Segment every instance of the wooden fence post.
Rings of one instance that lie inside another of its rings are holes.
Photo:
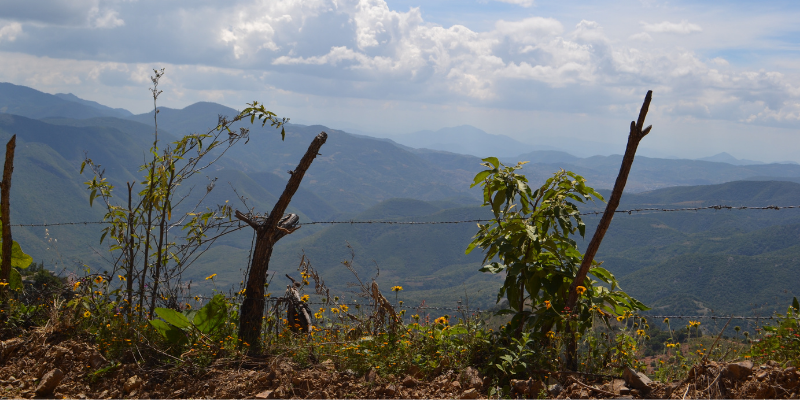
[[[623,157],[622,164],[611,195],[601,219],[585,253],[579,270],[569,289],[569,295],[566,304],[570,311],[574,308],[578,298],[577,287],[583,283],[606,232],[609,227],[619,203],[630,172],[639,143],[652,129],[652,125],[643,129],[644,122],[652,99],[652,91],[648,91],[646,95],[637,121],[631,121],[630,131],[625,153]],[[567,367],[577,371],[576,341],[574,337],[568,342],[567,357]]]
[[[5,159],[2,182],[0,182],[0,215],[2,230],[2,259],[0,262],[0,282],[10,282],[12,247],[13,242],[11,233],[10,222],[10,191],[16,140],[16,135],[14,134],[7,144],[6,149]],[[8,288],[8,285],[3,286]]]
[[[297,224],[299,219],[295,214],[284,215],[292,197],[298,189],[304,175],[318,153],[320,148],[327,141],[327,133],[321,131],[314,139],[296,169],[290,172],[291,176],[281,196],[266,220],[262,223],[236,210],[235,217],[249,224],[256,232],[256,242],[245,289],[245,296],[240,309],[240,322],[238,336],[248,348],[248,353],[254,354],[260,351],[260,345],[259,336],[261,332],[262,322],[265,303],[264,292],[269,263],[275,243],[281,238],[299,228]]]

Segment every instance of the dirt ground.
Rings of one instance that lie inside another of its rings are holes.
[[[309,368],[300,369],[289,360],[277,358],[263,359],[219,360],[207,368],[175,367],[168,369],[148,368],[134,362],[135,356],[120,363],[110,363],[89,342],[32,334],[0,342],[0,397],[9,398],[323,398],[486,398],[488,386],[475,370],[449,371],[428,379],[414,375],[380,377],[374,370],[362,376],[350,371],[338,371],[329,359]],[[512,382],[514,397],[536,398],[544,395],[551,398],[797,398],[800,393],[800,374],[795,367],[782,368],[776,362],[754,367],[747,361],[731,364],[710,362],[694,366],[685,380],[667,384],[632,378],[594,381],[575,375],[564,376],[560,383],[547,385],[533,380]]]

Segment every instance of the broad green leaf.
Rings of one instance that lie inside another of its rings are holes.
[[[220,294],[218,294],[213,297],[211,301],[199,310],[195,316],[193,322],[197,329],[207,334],[213,331],[223,324],[227,316],[227,311],[224,296]]]
[[[163,336],[171,343],[178,344],[186,340],[186,335],[184,331],[174,326],[163,321],[158,319],[153,319],[155,320],[150,320],[150,324]]]
[[[183,329],[187,328],[191,326],[191,322],[181,313],[172,309],[164,308],[155,308],[155,313],[161,318],[172,325],[178,328]]]
[[[10,272],[9,284],[9,288],[12,290],[23,289],[22,277],[21,277],[20,273],[16,269],[12,268]]]
[[[604,268],[600,267],[593,267],[588,272],[597,277],[603,281],[603,282],[611,284],[612,281],[615,281],[615,277],[608,271]]]
[[[484,171],[480,172],[475,176],[474,181],[474,183],[469,187],[473,187],[483,182],[486,178],[488,176],[492,173],[489,169]]]
[[[491,164],[496,168],[498,168],[500,164],[499,160],[495,157],[490,157],[482,159],[482,161],[487,162]]]
[[[800,303],[796,297],[794,297],[792,302],[792,306],[795,310],[796,311],[800,311]]]

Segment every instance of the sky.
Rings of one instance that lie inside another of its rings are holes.
[[[653,155],[699,158],[725,151],[741,159],[800,162],[800,19],[800,2],[676,1],[412,0],[36,0],[2,0],[0,6],[0,81],[29,86],[47,93],[67,93],[139,114],[153,109],[148,89],[153,68],[166,68],[159,105],[178,109],[199,101],[212,101],[240,110],[255,99],[294,123],[317,124],[380,137],[467,124],[528,143],[568,147],[582,143],[604,143],[624,149],[630,121],[635,119],[647,89],[655,91],[647,122],[655,127],[641,145]]]

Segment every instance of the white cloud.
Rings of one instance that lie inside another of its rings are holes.
[[[92,27],[99,28],[113,28],[123,26],[125,25],[124,20],[120,19],[117,11],[106,9],[101,11],[99,7],[92,7],[89,12],[89,20]]]
[[[519,5],[523,7],[531,7],[535,4],[534,0],[494,0],[500,2]]]
[[[641,33],[634,34],[630,36],[629,35],[629,39],[642,42],[651,42],[654,40],[653,39],[648,33],[644,32],[639,32]]]
[[[650,24],[645,22],[641,22],[643,29],[648,32],[659,33],[665,33],[688,34],[696,32],[702,32],[702,28],[698,24],[689,23],[688,20],[683,20],[679,23],[676,23],[665,21],[658,23]]]
[[[16,39],[18,35],[22,33],[22,25],[17,22],[11,22],[0,27],[0,42],[7,41],[12,42]]]
[[[465,20],[445,25],[431,22],[423,3],[422,8],[393,9],[385,0],[237,0],[224,7],[212,2],[200,2],[195,6],[169,4],[158,22],[144,27],[130,11],[130,3],[84,0],[79,10],[85,21],[79,27],[96,36],[95,28],[125,27],[104,33],[130,36],[145,29],[156,29],[152,35],[163,39],[162,47],[178,50],[153,55],[146,42],[126,56],[131,62],[97,56],[97,61],[85,60],[86,73],[65,67],[43,68],[20,67],[22,79],[6,79],[24,84],[56,85],[59,79],[110,88],[146,86],[153,67],[169,66],[171,79],[183,73],[193,78],[181,79],[175,92],[187,97],[201,93],[204,98],[224,98],[244,86],[269,87],[300,95],[342,97],[380,101],[402,101],[503,109],[552,110],[569,107],[579,114],[635,113],[645,90],[656,89],[657,103],[662,112],[676,118],[718,119],[756,124],[796,124],[800,109],[800,82],[794,72],[758,71],[692,50],[696,41],[714,33],[718,26],[708,22],[706,34],[689,38],[681,35],[704,31],[687,20],[679,22],[642,23],[642,32],[623,30],[599,14],[596,20],[582,20],[585,10],[570,18],[527,15],[504,14],[493,22],[477,25]],[[0,45],[22,52],[31,39],[27,23],[38,27],[46,22],[20,18],[0,27]],[[85,49],[76,44],[74,58],[86,57]],[[572,29],[564,25],[567,20],[580,21]],[[680,21],[681,15],[670,14],[662,18]],[[58,49],[62,57],[68,58],[70,49]],[[96,54],[109,53],[108,48],[98,47]],[[55,33],[79,31],[71,26]],[[672,37],[655,36],[661,33],[680,33]],[[51,57],[38,61],[53,66]],[[155,66],[141,61],[160,60]],[[178,21],[166,27],[164,21]]]

